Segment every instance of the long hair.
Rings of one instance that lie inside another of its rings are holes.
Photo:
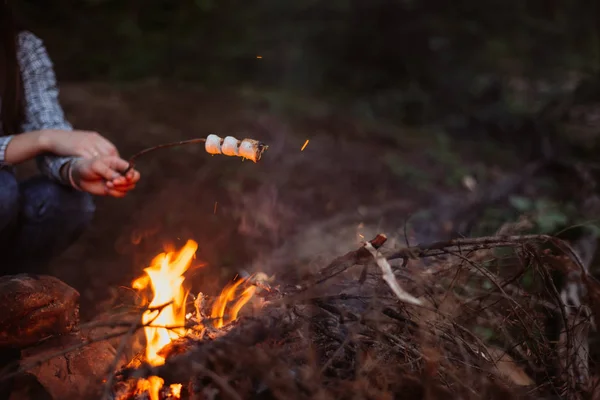
[[[8,0],[0,0],[0,97],[1,101],[0,116],[4,135],[12,135],[20,132],[22,122],[24,118],[23,108],[23,95],[22,80],[20,68],[17,58],[17,46],[18,30],[13,13]]]

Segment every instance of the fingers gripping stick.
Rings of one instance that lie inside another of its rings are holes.
[[[228,156],[235,156],[250,160],[256,163],[261,159],[263,153],[268,149],[268,145],[253,139],[244,139],[240,141],[234,137],[230,136],[224,138],[211,134],[205,138],[192,139],[183,141],[164,144],[145,149],[132,156],[129,160],[129,166],[121,174],[125,175],[134,167],[136,159],[145,154],[159,149],[191,144],[204,143],[206,152],[213,155],[218,154],[222,154]]]

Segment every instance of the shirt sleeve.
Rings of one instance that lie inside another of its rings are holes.
[[[31,33],[26,31],[19,34],[18,60],[21,70],[25,103],[25,120],[22,128],[24,132],[46,129],[72,130],[72,126],[67,122],[58,98],[59,92],[52,62],[41,40]],[[50,154],[45,154],[37,157],[37,164],[41,172],[52,179],[64,183],[60,175],[60,170],[62,166],[73,159],[72,157],[61,157]],[[2,146],[2,142],[0,142],[0,153],[3,157]],[[9,137],[5,146],[7,146],[10,139]]]
[[[0,167],[4,167],[9,165],[5,163],[5,155],[6,149],[8,146],[13,137],[12,135],[8,136],[1,136],[0,139]]]

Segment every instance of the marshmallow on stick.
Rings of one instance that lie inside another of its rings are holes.
[[[261,158],[263,153],[268,149],[268,145],[253,139],[247,139],[239,140],[229,135],[223,139],[216,135],[211,134],[206,138],[199,138],[163,144],[145,149],[133,155],[129,160],[129,167],[121,173],[124,175],[134,167],[137,158],[151,152],[161,149],[185,145],[204,143],[206,152],[210,154],[222,154],[228,156],[236,156],[251,160],[256,164]]]
[[[223,139],[217,135],[211,134],[206,138],[205,149],[209,154],[222,154],[228,156],[236,156],[251,160],[255,163],[259,161],[263,152],[269,147],[260,142],[252,139],[247,139],[239,140],[231,136],[228,136]]]

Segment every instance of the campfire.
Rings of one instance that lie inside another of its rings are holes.
[[[52,396],[16,396],[12,398],[92,399],[129,400],[287,399],[338,398],[377,399],[399,394],[408,399],[549,398],[551,393],[560,393],[562,399],[579,399],[590,390],[591,373],[583,354],[584,325],[569,314],[567,336],[549,312],[559,313],[563,298],[542,289],[552,270],[567,274],[581,269],[577,259],[569,255],[569,246],[561,240],[543,235],[501,236],[459,239],[405,248],[385,248],[387,237],[382,234],[323,266],[297,275],[279,276],[277,285],[270,285],[264,274],[237,277],[213,297],[186,288],[186,272],[196,267],[197,242],[190,240],[180,249],[159,254],[132,284],[142,299],[130,321],[121,314],[111,319],[77,324],[77,292],[54,278],[10,277],[0,281],[6,293],[19,293],[2,299],[13,311],[20,307],[36,323],[23,330],[22,319],[6,319],[4,342],[24,347],[38,345],[23,352],[19,368]],[[144,330],[145,348],[126,359],[124,349],[138,330]],[[595,306],[589,311],[597,316],[600,285],[591,278],[584,283]],[[496,250],[504,249],[503,268],[484,268],[481,264],[499,261]],[[102,334],[89,334],[90,326],[111,327],[114,331]],[[25,392],[37,386],[24,379],[18,386]],[[531,283],[521,279],[527,272],[535,276]],[[254,302],[261,308],[259,313],[248,312]],[[425,258],[433,260],[426,269],[420,261]],[[102,377],[90,388],[90,377]],[[118,340],[116,348],[106,341],[112,338]],[[27,378],[15,372],[4,376]],[[543,247],[552,244],[556,252]]]
[[[227,326],[236,320],[240,311],[251,299],[258,289],[251,279],[238,277],[234,282],[229,283],[212,303],[209,320],[205,316],[205,297],[200,291],[193,302],[195,313],[187,313],[189,293],[184,288],[184,275],[193,263],[198,246],[195,241],[189,240],[179,251],[165,252],[160,254],[153,259],[150,266],[144,269],[144,274],[132,282],[132,287],[141,293],[145,310],[142,315],[141,321],[144,327],[146,342],[145,353],[142,360],[135,360],[131,363],[145,362],[152,366],[159,366],[165,364],[164,350],[175,341],[183,339],[201,340],[207,334],[213,337],[224,333]],[[158,400],[166,398],[179,399],[181,395],[182,383],[171,384],[165,387],[163,378],[151,376],[137,381],[135,395],[146,394],[152,400]]]

